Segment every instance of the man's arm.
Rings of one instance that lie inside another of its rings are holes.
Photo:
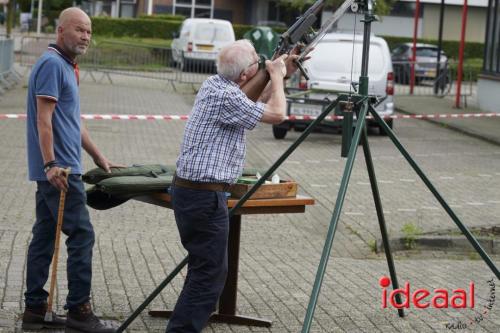
[[[55,157],[53,145],[53,138],[52,117],[56,104],[56,100],[43,97],[37,97],[36,101],[37,105],[37,126],[40,148],[44,165],[50,162],[55,161]],[[67,191],[67,181],[63,169],[57,166],[53,166],[46,173],[47,179],[51,184],[60,190]]]
[[[262,97],[262,100],[267,99],[267,100],[261,122],[272,124],[278,124],[284,121],[286,114],[286,100],[284,91],[283,78],[286,72],[286,69],[284,61],[287,56],[285,55],[271,62],[270,61],[266,62],[266,68],[270,75],[271,80],[266,88]]]

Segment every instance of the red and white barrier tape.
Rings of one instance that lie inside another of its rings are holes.
[[[80,118],[87,120],[164,120],[168,121],[173,120],[186,120],[190,117],[186,115],[130,115],[122,114],[118,115],[106,114],[82,114]],[[500,117],[500,113],[466,113],[462,114],[439,114],[417,115],[392,115],[383,118],[385,119],[433,119],[456,118],[471,118],[494,117]],[[26,119],[26,114],[0,114],[0,120],[5,119]],[[313,120],[317,118],[313,116],[288,116],[285,120]],[[343,116],[336,116],[335,115],[324,118],[328,120],[339,120],[343,119]],[[372,118],[370,115],[366,118]]]

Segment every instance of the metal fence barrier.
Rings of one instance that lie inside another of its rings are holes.
[[[80,68],[96,82],[106,78],[113,84],[112,74],[163,80],[169,83],[175,88],[175,83],[184,84],[199,85],[209,76],[216,72],[214,55],[207,52],[187,52],[173,53],[172,48],[153,46],[137,45],[109,40],[100,42],[92,45],[84,56],[79,57]],[[409,95],[436,96],[441,97],[454,95],[456,90],[455,84],[456,80],[455,66],[450,62],[440,70],[440,74],[436,75],[436,62],[427,63],[419,62],[414,63],[415,77],[411,88],[411,68],[412,62],[393,62],[396,95]],[[30,68],[47,48],[48,43],[55,41],[55,36],[48,36],[38,37],[24,36],[21,40],[21,50],[17,59],[21,65]],[[474,95],[474,84],[470,71],[465,70],[463,79],[461,92],[464,97]]]
[[[14,40],[0,37],[0,94],[2,94],[8,89],[12,87],[20,81],[20,78],[14,69]]]
[[[171,48],[154,46],[138,45],[113,41],[103,41],[91,46],[85,55],[79,57],[79,67],[96,81],[106,78],[112,83],[112,75],[121,75],[163,80],[172,84],[177,83],[197,85],[202,83],[207,77],[215,72],[215,62],[202,58],[208,55],[203,52],[198,53],[194,52],[178,55],[174,61]],[[54,42],[55,37],[38,37],[24,36],[21,40],[21,49],[18,60],[21,65],[30,68],[47,48],[48,43]],[[101,74],[99,79],[97,73]]]
[[[439,72],[436,76],[436,62],[409,62],[411,61],[398,62],[394,61],[393,65],[395,88],[395,95],[410,95],[435,96],[442,97],[455,95],[456,89],[456,69],[457,67],[455,63],[449,62],[441,67]],[[461,93],[464,97],[473,95],[473,80],[471,71],[464,70]],[[414,76],[412,83],[411,68],[414,64]]]

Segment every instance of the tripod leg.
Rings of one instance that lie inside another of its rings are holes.
[[[379,192],[372,159],[368,141],[367,132],[365,126],[361,139],[362,144],[367,168],[369,177],[376,210],[379,224],[387,262],[391,278],[393,289],[394,290],[399,288],[394,262],[391,251],[387,231],[386,224]],[[402,304],[401,296],[398,292],[396,295],[396,301],[398,304]],[[398,309],[398,313],[400,317],[404,317],[404,309]]]
[[[146,299],[121,325],[115,332],[119,333],[123,332],[135,319],[154,299],[182,269],[188,262],[188,257],[186,256],[180,264],[169,274],[165,280],[160,283],[157,287]]]
[[[349,151],[341,183],[337,197],[336,203],[328,231],[319,265],[318,266],[316,277],[302,329],[302,333],[306,333],[309,332],[318,298],[323,279],[330,254],[337,225],[345,197],[356,154],[362,131],[365,126],[365,120],[368,109],[368,102],[365,101],[356,123],[356,127]]]
[[[471,233],[465,225],[463,224],[431,182],[412,158],[399,141],[393,132],[372,107],[370,107],[370,112],[377,121],[381,127],[383,127],[386,132],[397,148],[415,171],[431,192],[465,236],[471,244],[496,276],[500,280],[500,272],[477,240]]]

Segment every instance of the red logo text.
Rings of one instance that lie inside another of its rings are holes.
[[[392,290],[388,294],[387,287],[392,283],[389,277],[384,276],[379,279],[379,283],[382,288],[382,307],[383,309],[388,307],[388,303],[397,309],[406,308],[410,308],[410,303],[417,308],[422,309],[430,307],[437,308],[474,308],[475,304],[474,286],[474,282],[470,282],[468,290],[460,288],[449,291],[441,288],[435,289],[432,292],[424,288],[420,288],[413,291],[411,290],[409,282],[405,282],[404,287]],[[401,299],[401,303],[397,303],[397,294]]]

